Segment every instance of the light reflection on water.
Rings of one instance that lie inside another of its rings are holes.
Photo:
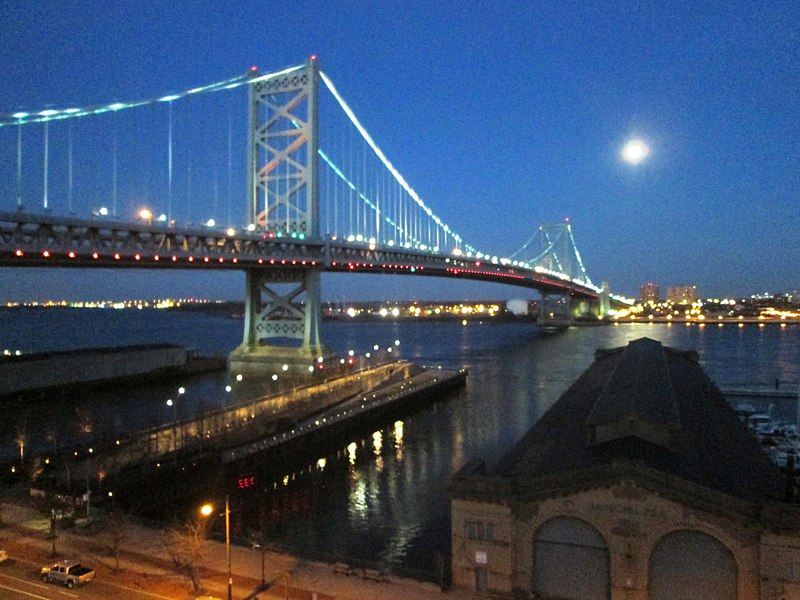
[[[574,328],[559,334],[543,335],[533,325],[432,322],[397,323],[393,322],[351,323],[331,322],[323,325],[323,335],[334,351],[344,356],[350,348],[362,353],[376,344],[388,345],[400,339],[399,356],[425,364],[470,369],[465,388],[424,409],[342,442],[335,448],[313,448],[307,464],[275,463],[274,456],[257,457],[229,468],[227,482],[252,469],[259,473],[259,492],[235,497],[235,531],[244,537],[263,530],[269,538],[305,553],[367,560],[432,573],[436,551],[449,551],[449,502],[444,488],[451,475],[469,461],[480,457],[491,462],[508,450],[594,360],[595,349],[622,346],[645,335],[672,347],[697,351],[705,371],[722,387],[799,381],[800,373],[800,327],[688,327],[681,325],[635,324]],[[122,311],[110,314],[108,327],[98,326],[106,314],[93,313],[82,322],[74,313],[63,323],[39,310],[27,319],[11,319],[0,310],[0,345],[30,350],[53,349],[48,344],[73,339],[84,345],[103,345],[108,338],[120,343],[170,342],[218,352],[231,350],[241,339],[241,321],[185,314],[137,313],[128,320]],[[168,389],[151,389],[101,397],[81,408],[82,413],[120,428],[129,423],[144,427],[171,418],[163,403]],[[219,377],[188,385],[181,410],[194,411],[201,403],[221,405],[229,401],[224,388],[230,378]],[[89,342],[88,331],[113,331],[115,336]],[[52,407],[58,418],[71,418],[74,408]],[[32,409],[28,422],[39,422],[44,410]],[[14,452],[7,435],[1,435],[6,452]],[[226,481],[216,481],[220,496],[226,489]],[[72,335],[71,327],[80,327],[81,335]],[[141,330],[154,337],[141,340]]]

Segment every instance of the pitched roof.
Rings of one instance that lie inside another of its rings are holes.
[[[781,500],[784,495],[783,476],[762,450],[755,438],[739,420],[721,392],[698,364],[696,353],[671,349],[654,340],[641,338],[622,348],[597,351],[595,361],[505,456],[489,471],[487,475],[518,479],[531,479],[627,461],[632,461],[724,493],[750,500]]]

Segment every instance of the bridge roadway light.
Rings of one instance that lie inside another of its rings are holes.
[[[151,210],[147,208],[144,208],[139,211],[138,216],[141,220],[151,223],[153,218],[153,214]]]

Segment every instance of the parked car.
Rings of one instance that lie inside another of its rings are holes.
[[[95,575],[94,569],[84,566],[77,562],[68,560],[63,560],[41,568],[41,578],[46,582],[55,582],[60,583],[70,588],[87,583],[93,580]]]

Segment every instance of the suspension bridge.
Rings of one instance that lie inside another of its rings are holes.
[[[321,273],[326,272],[375,273],[489,281],[536,289],[544,297],[568,298],[572,314],[605,314],[611,306],[625,301],[591,282],[575,243],[570,222],[541,225],[517,252],[505,257],[470,245],[433,211],[385,156],[313,56],[304,64],[264,75],[254,68],[238,77],[156,98],[91,106],[18,111],[0,114],[0,146],[8,150],[0,172],[0,267],[134,268],[139,269],[232,269],[246,272],[246,301],[243,343],[231,354],[231,365],[242,371],[258,370],[266,362],[304,363],[326,354],[320,335]],[[241,92],[247,93],[247,111],[242,110]]]

